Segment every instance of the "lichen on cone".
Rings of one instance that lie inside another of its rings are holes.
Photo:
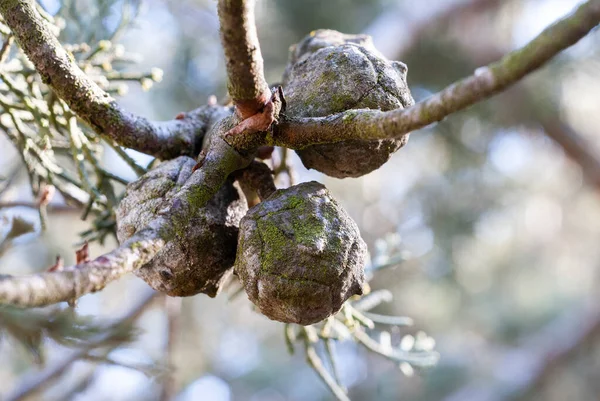
[[[347,213],[332,197],[327,189],[320,183],[310,181],[282,190],[278,190],[267,199],[250,209],[241,222],[235,271],[243,284],[249,298],[265,316],[278,321],[308,325],[322,320],[338,312],[343,304],[350,296],[362,294],[365,279],[364,268],[366,257],[366,246],[355,223]]]
[[[247,203],[241,191],[229,179],[206,206],[201,208],[183,224],[172,221],[175,226],[169,233],[166,245],[151,261],[134,272],[156,290],[172,296],[188,296],[204,293],[212,297],[216,296],[224,282],[232,272],[235,259],[239,222],[247,211]],[[117,236],[121,243],[143,228],[170,205],[170,200],[191,175],[196,162],[190,157],[183,156],[163,163],[127,186],[126,193],[117,210]]]
[[[401,62],[389,61],[375,49],[369,35],[349,35],[331,30],[317,30],[291,48],[290,61],[284,74],[283,85],[288,106],[286,114],[292,117],[320,117],[353,109],[377,109],[385,111],[412,106],[414,102],[407,85],[406,78],[407,66]],[[407,142],[408,134],[399,139],[371,140],[350,140],[332,144],[313,145],[297,151],[305,167],[315,169],[330,176],[340,178],[361,176],[377,169],[389,160],[390,156]]]

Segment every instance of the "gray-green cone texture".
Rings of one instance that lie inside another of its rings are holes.
[[[140,277],[156,290],[172,296],[188,296],[204,293],[212,297],[216,296],[223,283],[232,272],[235,259],[239,222],[248,210],[245,198],[232,182],[228,181],[205,207],[198,210],[196,214],[169,233],[169,238],[165,246],[151,261],[134,273]],[[117,210],[117,238],[121,243],[130,237],[138,230],[142,229],[164,209],[168,214],[169,200],[192,174],[192,170],[196,162],[190,157],[183,156],[163,163],[127,186],[126,193]]]
[[[349,35],[331,30],[319,30],[313,32],[291,48],[290,61],[284,74],[283,85],[288,106],[286,114],[292,117],[321,117],[351,109],[376,109],[384,111],[401,108],[405,108],[414,104],[406,80],[407,66],[401,62],[389,61],[375,49],[369,36],[365,35]],[[337,178],[358,177],[375,170],[389,160],[390,156],[407,142],[408,134],[400,139],[375,140],[371,141],[351,140],[333,144],[315,145],[296,151],[305,166]]]
[[[235,271],[244,286],[249,298],[263,314],[273,320],[304,325],[316,323],[339,311],[342,305],[350,296],[363,294],[366,247],[356,224],[322,184],[315,182],[308,182],[277,191],[264,201],[250,209],[241,222]]]

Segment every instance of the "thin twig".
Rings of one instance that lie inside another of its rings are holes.
[[[138,164],[129,154],[116,143],[111,141],[107,141],[108,145],[118,154],[120,158],[124,160],[134,171],[138,176],[145,174],[147,170],[143,167]]]
[[[344,390],[334,379],[326,369],[321,359],[318,355],[309,335],[308,328],[304,328],[304,332],[305,352],[308,363],[332,392],[338,401],[350,401]]]
[[[1,48],[0,49],[0,63],[4,63],[6,60],[10,52],[10,49],[14,41],[14,37],[13,35],[9,35],[5,40]]]
[[[285,173],[288,178],[288,182],[289,186],[293,186],[296,182],[296,178],[294,169],[289,158],[290,150],[287,148],[280,148],[280,160],[278,165],[274,169],[274,175],[276,180],[281,173]]]
[[[396,363],[408,362],[412,365],[426,367],[435,365],[439,359],[439,354],[435,352],[425,352],[421,353],[417,352],[410,352],[386,347],[374,340],[361,329],[357,329],[352,333],[356,341],[372,352],[379,354],[387,358]]]
[[[265,163],[257,161],[253,161],[248,167],[235,173],[235,176],[245,194],[254,190],[262,202],[263,201],[276,191],[276,187],[274,183],[273,172]]]

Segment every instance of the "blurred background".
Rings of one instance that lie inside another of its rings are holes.
[[[411,135],[410,141],[381,169],[361,178],[336,180],[305,169],[294,154],[291,158],[298,181],[321,180],[358,223],[375,263],[383,263],[399,249],[406,260],[394,268],[381,270],[371,282],[372,289],[388,288],[394,295],[393,302],[382,305],[375,312],[413,317],[415,327],[396,329],[405,334],[422,330],[435,339],[441,358],[437,366],[406,377],[396,364],[347,341],[337,346],[341,379],[352,400],[460,401],[597,399],[600,392],[600,274],[600,135],[600,37],[595,32],[508,91]],[[129,365],[151,366],[165,362],[165,350],[170,353],[174,394],[178,401],[273,401],[330,400],[334,398],[307,364],[301,351],[288,355],[281,325],[254,313],[244,294],[232,298],[226,292],[214,299],[201,295],[179,301],[159,299],[148,305],[137,321],[140,333],[136,340],[110,352],[112,364],[79,360],[64,367],[44,388],[27,399],[62,400],[158,400],[164,378],[153,370],[133,369]],[[417,102],[527,42],[554,21],[570,12],[580,2],[573,0],[259,0],[257,11],[258,27],[268,82],[279,83],[287,61],[288,48],[316,28],[331,28],[347,33],[369,33],[384,56],[408,64],[408,83]],[[148,91],[133,82],[121,102],[126,109],[153,119],[172,119],[176,114],[205,104],[210,95],[226,96],[225,68],[218,32],[215,0],[146,0],[125,4],[119,0],[46,0],[41,2],[50,15],[60,12],[65,22],[61,37],[63,44],[104,39],[120,22],[124,11],[135,14],[135,20],[116,40],[139,57],[139,63],[126,67],[136,71],[162,68],[163,80]],[[81,221],[81,209],[67,206],[57,193],[48,212],[48,230],[23,235],[0,252],[0,273],[19,274],[41,271],[52,265],[57,254],[64,256],[66,265],[72,264],[80,233],[90,227],[90,221]],[[45,344],[45,366],[40,366],[20,344],[9,339],[0,343],[0,394],[15,394],[73,352],[48,340]],[[20,215],[39,225],[38,210],[27,206],[35,201],[17,149],[2,136],[0,140],[0,176],[13,179],[0,194],[0,217]],[[78,313],[105,319],[120,316],[149,294],[145,283],[132,275],[78,301]],[[111,172],[132,180],[135,172],[107,146],[101,160]],[[92,242],[92,258],[117,245],[111,236],[102,244]],[[177,325],[170,324],[166,310],[179,310]],[[128,152],[142,166],[151,158]]]

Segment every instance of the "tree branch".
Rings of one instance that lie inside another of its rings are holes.
[[[365,110],[355,110],[320,118],[305,118],[285,121],[275,127],[273,135],[266,132],[268,127],[261,125],[269,115],[273,122],[283,102],[278,91],[265,102],[260,96],[266,87],[262,73],[262,62],[253,23],[252,0],[220,0],[219,7],[223,28],[223,40],[227,55],[230,80],[235,77],[233,93],[240,116],[256,111],[236,126],[238,119],[231,115],[216,124],[206,154],[199,163],[200,168],[196,170],[172,200],[169,208],[157,219],[117,249],[92,261],[57,272],[16,278],[8,276],[0,277],[0,303],[10,303],[22,306],[39,306],[73,299],[102,288],[109,282],[145,264],[161,249],[175,224],[185,223],[208,202],[225,181],[229,174],[248,166],[254,158],[252,151],[260,145],[279,145],[296,149],[319,143],[332,143],[350,139],[379,139],[402,136],[415,129],[421,128],[493,95],[516,82],[586,35],[600,20],[600,0],[591,0],[583,4],[571,15],[549,27],[526,46],[509,54],[496,63],[477,70],[475,74],[452,85],[426,100],[408,109],[385,112]],[[47,82],[62,90],[67,102],[71,101],[84,114],[96,119],[95,111],[109,121],[100,121],[110,127],[116,112],[121,118],[123,112],[77,68],[71,64],[66,54],[44,24],[30,0],[11,0],[0,3],[0,10]],[[148,135],[136,123],[129,126],[136,132],[126,140],[135,141],[136,135]],[[255,101],[244,103],[250,98],[243,94],[253,94]],[[252,109],[249,104],[256,106],[262,101],[262,109]],[[124,131],[108,131],[117,137]],[[230,42],[242,38],[243,45]],[[236,23],[244,29],[235,33]],[[122,127],[123,121],[118,119],[117,126]]]
[[[228,87],[229,93],[242,119],[246,119],[260,112],[270,100],[271,94],[269,87],[264,77],[263,66],[263,60],[258,40],[254,16],[254,0],[218,0],[218,11],[222,44],[224,49],[228,76]]]
[[[587,182],[598,190],[600,190],[600,162],[590,143],[573,130],[573,128],[556,118],[549,121],[541,121],[542,126],[544,133],[560,146],[568,157],[580,166],[583,175]]]
[[[156,221],[151,226],[137,233],[120,247],[91,261],[68,267],[58,271],[16,277],[8,275],[0,275],[0,304],[10,304],[21,307],[32,307],[43,306],[65,301],[72,301],[88,293],[101,290],[110,282],[140,267],[152,259],[157,252],[162,248],[165,242],[159,235],[160,222]]]
[[[123,146],[164,159],[173,158],[182,154],[194,156],[200,151],[202,137],[205,132],[212,109],[209,105],[186,114],[180,119],[162,122],[153,122],[124,111],[109,94],[104,91],[75,64],[72,58],[65,50],[52,32],[48,22],[40,15],[33,0],[0,1],[0,12],[25,53],[35,66],[44,83],[48,84],[56,93],[83,120],[87,123],[100,135]]]
[[[141,267],[155,256],[173,235],[174,228],[188,222],[214,195],[221,187],[231,173],[246,167],[254,160],[253,154],[242,154],[233,149],[224,139],[225,135],[234,125],[236,118],[228,117],[218,122],[214,129],[206,154],[199,163],[199,167],[171,200],[169,206],[160,211],[158,217],[151,221],[147,227],[137,233],[116,249],[89,262],[69,267],[63,270],[19,277],[0,275],[0,304],[10,304],[22,307],[42,306],[65,301],[71,301],[91,292],[101,290],[110,282]]]
[[[474,74],[447,87],[433,96],[406,109],[400,109],[384,112],[373,110],[352,110],[324,117],[290,119],[279,124],[275,129],[274,144],[287,147],[298,149],[314,144],[331,143],[352,139],[369,140],[389,138],[399,138],[413,131],[442,120],[449,115],[490,97],[507,88],[543,65],[561,51],[574,44],[600,23],[600,0],[590,0],[580,6],[571,14],[545,29],[542,33],[521,49],[509,53],[496,63],[477,69]]]
[[[253,161],[248,167],[235,173],[235,176],[245,194],[252,191],[256,193],[260,199],[260,201],[263,201],[276,191],[276,187],[274,181],[273,172],[265,163],[257,161]]]

